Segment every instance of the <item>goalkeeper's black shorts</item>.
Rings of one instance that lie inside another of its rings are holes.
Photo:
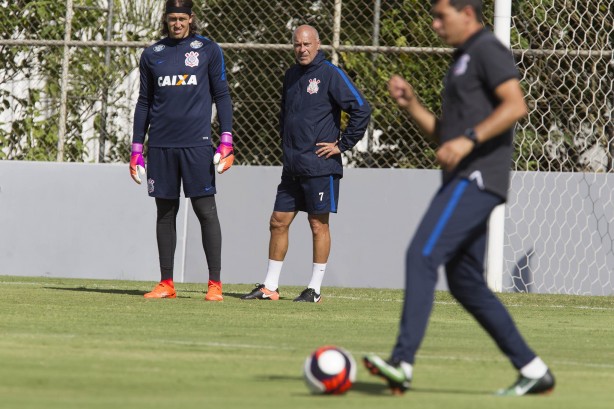
[[[147,179],[149,196],[158,198],[171,199],[180,198],[180,188],[182,183],[185,197],[197,197],[213,195],[216,191],[214,166],[212,162],[215,149],[209,145],[205,146],[186,148],[149,148],[147,158]]]

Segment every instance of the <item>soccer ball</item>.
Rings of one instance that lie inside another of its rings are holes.
[[[310,390],[316,394],[342,394],[350,389],[356,378],[356,364],[351,354],[347,351],[341,348],[334,346],[324,346],[318,348],[309,356],[305,360],[303,373],[305,381]]]

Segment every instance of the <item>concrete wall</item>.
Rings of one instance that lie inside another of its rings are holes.
[[[159,273],[155,235],[155,203],[147,194],[145,185],[138,186],[130,179],[126,164],[98,165],[8,161],[0,161],[0,274],[9,275],[138,280],[158,281]],[[508,273],[503,283],[509,289],[512,285],[529,291],[610,294],[614,261],[608,223],[614,216],[608,199],[614,185],[612,175],[603,175],[593,180],[582,174],[516,173],[513,177],[506,223],[505,269]],[[439,184],[439,171],[384,169],[347,169],[342,180],[338,214],[331,215],[332,250],[324,286],[403,288],[404,251],[420,218]],[[268,224],[281,171],[279,167],[237,167],[218,177],[218,210],[223,232],[222,277],[225,283],[257,283],[265,278],[268,252]],[[178,237],[175,261],[175,280],[182,282],[207,282],[206,263],[200,237],[200,228],[189,201],[182,199],[177,225]],[[290,233],[290,246],[280,281],[281,285],[306,285],[310,279],[312,246],[306,215],[301,213],[293,223]],[[592,263],[579,256],[577,240],[560,241],[548,226],[559,226],[558,232],[585,242],[582,248],[594,248],[597,260]],[[565,197],[571,186],[579,190],[563,206],[551,205],[553,197]],[[567,256],[566,271],[555,271]],[[439,289],[446,288],[445,280],[440,280]],[[578,219],[578,214],[586,214],[585,219]]]
[[[155,234],[155,203],[147,194],[145,185],[136,185],[128,175],[127,165],[104,165],[8,161],[0,161],[0,274],[10,275],[140,280],[158,281],[159,272]],[[338,214],[330,215],[333,246],[324,285],[362,287],[403,288],[403,255],[411,234],[440,179],[437,171],[409,171],[349,169],[342,180]],[[264,280],[268,256],[268,223],[281,173],[280,167],[237,167],[218,177],[218,209],[223,235],[223,281],[229,283],[255,283]],[[207,272],[199,224],[188,200],[182,199],[177,225],[178,240],[175,261],[175,279],[181,282],[207,282]],[[286,285],[307,285],[311,275],[312,243],[306,215],[300,212],[291,228],[289,250],[280,281]]]
[[[155,204],[147,198],[145,186],[138,186],[132,182],[128,174],[127,165],[109,165],[65,164],[34,162],[0,161],[0,274],[31,276],[106,278],[144,280],[154,278],[158,271],[155,249]]]
[[[402,288],[404,284],[404,254],[410,238],[439,181],[439,171],[404,171],[348,169],[341,181],[339,211],[330,217],[332,248],[325,280],[325,285],[359,287]],[[239,167],[219,177],[218,201],[223,233],[223,272],[226,281],[238,283],[255,283],[264,280],[268,259],[269,221],[281,172],[279,167]],[[291,226],[289,250],[285,260],[280,283],[307,286],[311,276],[312,262],[312,238],[306,214],[300,212]],[[190,282],[206,281],[204,255],[201,243],[199,223],[191,209],[188,214],[185,279]]]

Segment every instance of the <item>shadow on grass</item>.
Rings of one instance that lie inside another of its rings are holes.
[[[353,384],[349,392],[357,392],[365,394],[376,395],[381,395],[389,393],[386,385],[381,383],[371,382],[362,382],[358,381]]]
[[[397,398],[400,396],[392,395],[388,387],[384,382],[380,383],[376,382],[355,382],[350,391],[373,395],[386,395]],[[472,395],[492,395],[492,391],[481,391],[459,390],[440,388],[422,388],[416,389],[412,388],[404,394],[407,395],[420,394],[427,393],[431,394]]]
[[[494,396],[494,392],[490,390],[486,391],[470,390],[448,389],[442,388],[424,388],[412,389],[406,393],[411,394],[423,393],[436,394],[468,395],[485,396]]]
[[[386,386],[382,384],[362,382],[355,382],[349,392],[350,393],[359,393],[375,395],[380,395],[385,394],[388,390]],[[304,380],[302,376],[267,375],[269,376],[257,376],[258,381],[268,382],[273,381],[290,381],[304,383]],[[337,395],[320,395],[311,393],[305,385],[305,391],[306,392],[294,395],[303,396],[309,396],[324,397],[339,396]]]
[[[225,292],[224,290],[223,295],[225,297],[240,299],[240,297],[246,294],[247,293],[243,293]],[[255,301],[259,301],[257,300],[252,300]],[[246,301],[249,302],[249,300]]]
[[[46,286],[45,289],[64,291],[82,292],[101,293],[109,294],[126,295],[136,296],[143,297],[143,295],[150,291],[136,290],[121,289],[99,288],[77,287],[54,287]],[[191,298],[193,297],[182,296],[178,293],[177,298]],[[183,291],[186,292],[196,292],[196,291]],[[203,293],[200,290],[199,293]]]
[[[386,385],[382,384],[366,382],[355,382],[349,392],[350,393],[354,393],[356,392],[366,394],[376,395],[380,395],[388,393],[388,389]],[[290,381],[294,381],[303,383],[304,381],[303,376],[294,376],[272,375],[266,376],[257,376],[258,380],[267,382],[272,381],[277,381],[281,380]],[[305,392],[305,393],[300,395],[315,395],[308,391],[307,386]],[[321,395],[324,396],[335,396],[333,395]]]
[[[348,392],[350,394],[359,393],[369,395],[387,395],[398,399],[401,396],[392,395],[388,387],[385,383],[376,381],[374,382],[368,382],[356,381]],[[493,395],[492,391],[459,390],[440,388],[423,388],[415,389],[411,388],[405,395],[422,394],[439,394],[462,395],[474,395],[478,396]],[[298,376],[267,375],[269,376],[259,376],[257,377],[259,381],[267,381],[284,380],[289,381],[304,382],[303,377]],[[306,389],[305,395],[313,395]],[[324,396],[336,396],[334,395],[321,395]]]
[[[150,291],[126,289],[106,288],[94,288],[81,286],[79,287],[70,287],[44,286],[45,289],[64,291],[85,292],[100,293],[126,295],[141,296]],[[200,294],[204,297],[207,291],[201,290],[192,290],[184,289],[180,288],[176,288],[177,292],[177,298],[193,298],[186,296],[182,296],[181,293]],[[245,293],[225,292],[222,294],[227,298],[234,298],[239,299]],[[248,303],[251,302],[255,303],[264,302],[260,300],[250,300],[244,302]],[[279,299],[283,301],[285,299],[281,298]]]
[[[45,286],[44,288],[46,289],[64,291],[87,292],[102,293],[115,294],[128,295],[143,296],[147,291],[137,290],[115,289],[96,288],[78,287],[55,287]]]
[[[223,293],[224,297],[235,298],[240,299],[240,297],[246,294],[247,294],[247,292],[241,293],[225,292]],[[255,299],[253,300],[242,300],[248,303],[262,303],[260,302],[268,303],[272,301],[273,300],[263,300]],[[278,301],[293,301],[293,297],[283,297],[281,295]]]

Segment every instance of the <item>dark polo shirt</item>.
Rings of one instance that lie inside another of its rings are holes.
[[[437,125],[437,135],[441,143],[460,136],[468,128],[474,127],[490,115],[500,102],[496,97],[494,91],[501,84],[510,79],[520,78],[511,53],[490,31],[484,29],[469,38],[462,46],[458,47],[453,56],[453,62],[444,80],[444,88],[442,92],[442,115]],[[513,127],[480,145],[460,163],[453,173],[443,172],[444,183],[456,176],[474,179],[483,185],[484,189],[506,199],[509,185],[509,177],[513,147]]]

